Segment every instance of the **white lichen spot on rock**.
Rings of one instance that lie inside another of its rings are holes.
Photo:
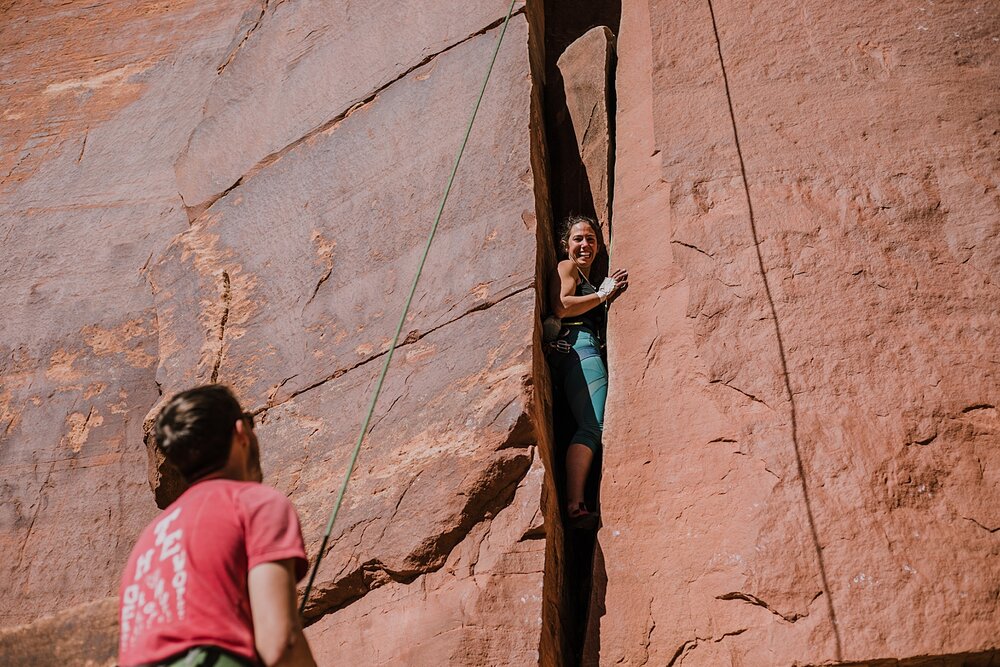
[[[44,89],[44,94],[51,95],[69,92],[81,93],[109,86],[117,85],[127,81],[131,77],[148,69],[148,65],[144,63],[133,63],[89,78],[73,80],[50,84]]]

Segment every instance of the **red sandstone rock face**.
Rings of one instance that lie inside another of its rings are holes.
[[[973,653],[998,648],[997,583],[1000,579],[1000,456],[997,451],[998,364],[989,347],[1000,331],[996,301],[1000,214],[996,97],[1000,16],[996,7],[963,2],[798,5],[654,1],[625,4],[619,44],[614,262],[630,268],[632,289],[614,308],[610,332],[611,376],[600,540],[607,586],[600,636],[600,664],[788,665]]]
[[[614,263],[631,269],[633,287],[613,308],[610,333],[612,375],[597,581],[600,635],[587,638],[592,660],[603,664],[802,665],[961,654],[987,665],[997,649],[998,513],[997,364],[988,351],[1000,328],[994,303],[1000,254],[997,184],[997,9],[968,3],[847,5],[650,1],[625,4],[619,47]],[[114,3],[6,8],[0,28],[4,77],[0,201],[4,327],[0,336],[0,655],[5,664],[113,664],[117,576],[135,535],[156,512],[147,481],[142,422],[165,393],[214,378],[231,383],[258,414],[267,475],[299,506],[312,555],[361,417],[506,2],[471,3]],[[559,664],[560,541],[550,477],[543,360],[533,347],[535,262],[547,275],[553,249],[535,245],[535,225],[547,225],[545,174],[529,133],[540,113],[530,71],[544,71],[522,14],[514,19],[423,283],[309,609],[309,635],[322,662],[354,664]],[[152,481],[164,501],[172,491],[153,463]]]
[[[314,554],[495,41],[507,2],[440,4],[429,10],[391,3],[221,4],[210,12],[189,6],[140,10],[108,9],[107,22],[125,35],[113,62],[86,73],[35,44],[62,44],[70,21],[83,21],[85,9],[25,10],[28,23],[10,22],[5,41],[23,34],[11,71],[26,73],[33,58],[50,64],[12,93],[4,142],[19,149],[3,155],[5,240],[16,261],[5,269],[2,404],[4,500],[2,623],[0,649],[6,663],[113,662],[112,596],[133,538],[155,512],[147,484],[142,425],[164,395],[212,379],[231,384],[257,416],[266,476],[300,509],[309,553]],[[531,154],[532,96],[526,16],[520,8],[511,22],[404,334],[308,608],[318,658],[325,665],[352,655],[352,663],[523,664],[558,661],[559,647],[542,609],[557,604],[542,583],[548,544],[541,502],[547,484],[537,446],[546,431],[534,402],[536,156]],[[102,33],[89,20],[77,32],[83,59],[99,53]],[[154,468],[151,481],[162,504],[178,489]],[[97,635],[89,644],[65,640],[83,628]],[[47,616],[90,600],[105,600],[64,615]],[[31,137],[54,132],[62,138],[41,145]],[[407,632],[394,644],[383,637],[405,625]],[[344,635],[344,626],[372,631]]]
[[[203,207],[247,174],[257,171],[317,128],[329,126],[412,70],[503,18],[509,2],[494,0],[462,4],[447,2],[429,4],[412,0],[353,3],[321,3],[301,7],[265,0],[249,7],[212,84],[212,90],[205,101],[204,114],[177,162],[178,185],[188,207]],[[401,108],[396,112],[417,123],[421,115],[415,107],[407,115]],[[471,65],[466,72],[471,82],[479,73]],[[457,104],[447,112],[462,116]]]
[[[0,626],[9,627],[113,594],[132,539],[156,511],[146,481],[141,421],[158,396],[155,380],[158,340],[155,307],[145,278],[150,261],[188,222],[176,188],[172,164],[198,119],[197,110],[209,90],[213,60],[231,38],[240,12],[234,3],[181,2],[170,5],[123,3],[54,7],[35,2],[5,9],[0,35],[4,70],[0,213],[5,260],[2,265],[0,367]]]

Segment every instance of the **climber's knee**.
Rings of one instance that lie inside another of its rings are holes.
[[[602,433],[600,428],[592,424],[590,425],[580,425],[571,442],[577,444],[585,446],[595,455],[599,453],[601,446],[601,441]]]

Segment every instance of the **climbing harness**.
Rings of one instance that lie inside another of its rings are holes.
[[[491,59],[457,154],[436,215],[431,228],[392,341],[389,347],[366,414],[364,419],[333,509],[329,518],[318,553],[304,592],[299,611],[300,615],[304,614],[305,608],[321,562],[325,554],[328,543],[363,442],[376,406],[395,349],[399,343],[400,336],[429,252],[433,241],[474,123],[510,20],[517,0],[511,0],[508,10],[494,48]]]
[[[572,345],[564,338],[568,335],[570,327],[587,327],[593,329],[603,351],[605,342],[599,332],[600,327],[594,328],[594,324],[584,319],[573,320],[569,321],[558,318],[553,315],[548,315],[543,322],[543,348],[546,352],[566,354],[572,351]],[[595,287],[584,273],[577,267],[579,276],[602,300],[600,306],[603,310],[603,317],[606,322],[608,311],[607,298],[614,290],[617,283],[612,277],[606,277],[599,288]]]

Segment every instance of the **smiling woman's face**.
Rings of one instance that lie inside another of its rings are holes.
[[[571,228],[567,242],[567,256],[577,266],[582,269],[588,269],[593,262],[599,248],[597,235],[592,226],[586,222],[578,222]]]

